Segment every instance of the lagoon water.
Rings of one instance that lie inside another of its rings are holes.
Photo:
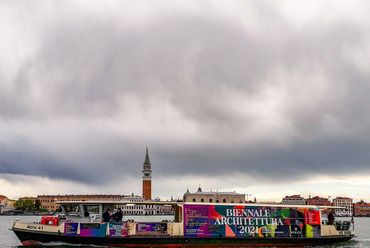
[[[0,216],[0,248],[8,248],[23,247],[13,232],[10,230],[14,221],[18,220],[24,222],[31,222],[40,221],[41,217],[39,216]],[[365,248],[370,247],[370,218],[365,218],[355,217],[355,225],[356,237],[350,241],[338,244],[321,246],[317,246],[315,247],[330,248]],[[56,247],[61,248],[77,247],[81,248],[90,247],[99,247],[97,246],[81,246],[61,244],[56,243],[54,244],[49,244],[42,247],[52,248]],[[345,218],[346,221],[350,218]],[[343,218],[336,218],[340,220]]]

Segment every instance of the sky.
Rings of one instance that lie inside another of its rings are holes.
[[[162,199],[181,198],[187,190],[195,192],[200,185],[204,191],[235,191],[261,201],[280,201],[286,195],[300,194],[305,197],[318,195],[324,197],[346,196],[358,200],[370,201],[370,15],[370,1],[170,1],[79,1],[10,1],[2,0],[0,4],[0,129],[0,193],[14,199],[45,194],[142,194],[141,177],[147,146],[153,171],[152,195]]]

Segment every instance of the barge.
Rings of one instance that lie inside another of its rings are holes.
[[[106,209],[117,209],[124,205],[132,205],[132,202],[87,201],[75,202],[59,202],[67,220],[62,220],[58,217],[44,217],[40,223],[30,223],[14,222],[12,229],[22,244],[42,244],[52,242],[61,242],[71,244],[88,244],[112,247],[284,247],[311,246],[348,241],[355,236],[354,230],[350,230],[351,222],[339,222],[329,225],[321,216],[321,209],[317,206],[295,205],[244,204],[222,203],[154,202],[146,202],[134,203],[140,205],[172,205],[174,212],[173,218],[169,220],[155,221],[148,215],[147,221],[131,219],[127,219],[117,222],[103,222],[101,217]]]

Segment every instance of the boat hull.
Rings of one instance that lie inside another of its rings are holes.
[[[146,236],[142,235],[138,236],[121,237],[117,238],[111,237],[93,237],[71,236],[67,236],[63,234],[48,233],[33,231],[12,229],[22,243],[24,242],[35,241],[40,243],[59,242],[74,244],[88,244],[118,247],[173,247],[222,247],[286,247],[309,246],[328,244],[347,241],[354,237],[352,236],[338,236],[315,238],[256,238],[250,237],[246,238],[228,237],[206,238],[194,237],[182,237],[158,236],[154,235]]]

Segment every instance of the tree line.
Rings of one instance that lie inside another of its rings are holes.
[[[15,209],[19,210],[28,211],[47,211],[47,209],[41,207],[41,201],[37,199],[34,203],[34,201],[29,199],[23,200],[24,199],[18,199],[14,205]]]

